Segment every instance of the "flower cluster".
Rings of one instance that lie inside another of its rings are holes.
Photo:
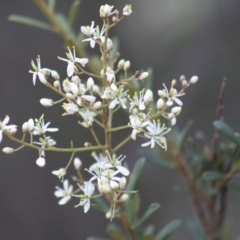
[[[93,135],[93,142],[85,142],[84,147],[74,147],[72,142],[70,148],[55,148],[56,143],[47,132],[57,132],[58,128],[49,128],[50,121],[46,125],[42,116],[37,120],[30,119],[22,125],[23,138],[19,139],[13,136],[17,130],[17,125],[7,125],[9,119],[8,115],[0,124],[0,143],[3,133],[22,146],[17,149],[7,147],[2,150],[6,153],[10,154],[24,147],[30,147],[38,151],[39,157],[35,163],[42,168],[46,163],[46,151],[70,152],[71,156],[66,166],[52,172],[63,182],[63,188],[57,188],[54,194],[60,199],[59,205],[65,204],[74,196],[80,198],[80,203],[76,206],[83,206],[86,213],[89,209],[93,198],[104,196],[110,201],[110,210],[106,213],[106,217],[112,219],[118,212],[118,205],[127,201],[129,192],[124,191],[127,183],[127,178],[130,174],[129,170],[121,164],[125,157],[121,155],[117,157],[116,152],[131,140],[135,140],[140,137],[146,140],[140,146],[153,148],[158,145],[166,150],[167,142],[165,135],[169,132],[168,120],[172,126],[176,123],[176,117],[180,114],[183,104],[180,98],[185,94],[185,90],[192,84],[197,83],[198,77],[193,76],[188,82],[184,76],[180,76],[181,89],[177,91],[177,81],[173,80],[169,89],[165,85],[155,93],[148,89],[143,89],[136,91],[132,87],[132,81],[143,83],[149,76],[148,72],[140,71],[131,74],[131,64],[130,60],[119,59],[120,54],[112,54],[113,44],[110,34],[110,29],[132,13],[132,5],[127,5],[123,8],[122,15],[114,7],[106,4],[100,7],[99,13],[103,21],[103,26],[99,27],[92,21],[90,26],[81,26],[81,33],[87,37],[82,42],[89,42],[92,48],[98,46],[101,54],[100,59],[102,66],[100,72],[89,72],[88,67],[91,62],[86,56],[76,57],[77,50],[74,46],[67,48],[66,58],[57,57],[67,63],[67,77],[61,80],[57,71],[41,67],[40,55],[37,59],[37,63],[31,62],[32,70],[28,71],[33,75],[32,79],[35,86],[37,78],[47,87],[58,93],[61,99],[55,100],[44,98],[40,99],[40,103],[46,107],[52,107],[61,102],[64,110],[63,116],[74,115],[81,120],[77,121]],[[82,163],[79,158],[74,157],[76,153],[89,150],[96,161],[87,171],[93,176],[88,181],[84,180],[82,172]],[[129,117],[123,126],[113,127],[113,115],[122,108],[128,113]],[[72,162],[77,173],[72,179],[78,184],[79,188],[75,190],[69,179],[64,179]],[[125,139],[120,137],[117,145],[113,147],[112,135],[124,129],[128,129],[128,135]],[[96,124],[104,133],[104,140],[97,135],[95,131]],[[154,94],[158,95],[158,100],[154,103]],[[52,84],[49,78],[55,79]],[[25,140],[28,134],[29,141]],[[36,135],[40,138],[35,141]],[[98,190],[98,194],[94,193]]]

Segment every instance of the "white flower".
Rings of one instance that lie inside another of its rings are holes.
[[[120,103],[123,108],[126,109],[127,107],[125,103],[125,98],[127,95],[127,91],[123,92],[123,87],[120,86],[118,89],[117,86],[113,83],[109,86],[111,87],[106,87],[101,98],[106,99],[112,100],[109,105],[109,109],[114,109],[116,105]]]
[[[91,37],[91,36],[96,30],[96,28],[94,28],[94,21],[92,21],[91,24],[91,26],[81,26],[81,32],[85,35],[89,37]]]
[[[100,13],[100,17],[104,17],[102,18],[108,17],[115,13],[117,10],[116,10],[112,12],[112,8],[115,6],[111,6],[107,4],[101,6],[99,11]]]
[[[38,145],[39,145],[43,148],[54,146],[56,143],[57,142],[49,137],[51,136],[48,136],[44,138],[40,138],[39,141],[41,142],[33,142]]]
[[[66,112],[65,115],[68,114],[74,114],[78,112],[79,111],[79,107],[74,103],[70,102],[71,103],[63,103],[62,107],[63,107]]]
[[[94,118],[96,115],[97,114],[93,112],[87,109],[88,110],[83,110],[79,112],[79,113],[83,119],[85,121],[81,123],[85,128],[91,127],[94,120]]]
[[[59,198],[63,198],[58,202],[59,205],[63,205],[67,203],[71,198],[71,196],[73,191],[73,187],[71,184],[69,187],[69,182],[68,180],[64,180],[63,185],[63,189],[62,189],[58,187],[56,187],[57,189],[54,193],[55,196]]]
[[[139,97],[136,91],[132,99],[130,98],[129,97],[130,102],[130,106],[129,110],[131,113],[131,110],[135,107],[137,107],[140,111],[141,109],[141,111],[145,109],[145,106],[143,98],[143,92],[140,92],[139,95]]]
[[[56,175],[59,179],[61,179],[62,182],[64,177],[66,174],[66,169],[65,168],[61,168],[58,170],[52,171],[52,174]]]
[[[156,143],[166,150],[167,146],[166,139],[164,136],[165,134],[169,132],[169,129],[168,129],[164,126],[161,127],[159,122],[156,123],[155,119],[153,122],[149,122],[148,126],[146,127],[148,131],[149,132],[145,132],[144,134],[146,138],[150,138],[150,141],[141,145],[141,146],[145,147],[150,145],[151,148],[154,148]]]
[[[125,16],[129,16],[132,12],[132,8],[131,4],[128,5],[127,3],[123,9],[123,15]]]
[[[2,122],[0,120],[0,143],[2,140],[4,130],[5,131],[9,133],[10,134],[14,132],[16,130],[17,126],[15,125],[11,125],[7,126],[7,122],[8,123],[10,119],[9,116],[6,116]]]
[[[90,206],[90,199],[92,195],[94,192],[95,188],[92,182],[90,181],[88,182],[84,182],[84,187],[80,186],[79,186],[83,192],[84,194],[85,195],[80,195],[75,197],[80,197],[81,199],[79,204],[74,207],[83,206],[84,208],[84,213],[85,213],[89,210]]]
[[[164,88],[165,89],[161,90],[158,92],[160,97],[165,98],[167,98],[166,103],[167,106],[172,106],[174,102],[180,106],[184,105],[183,104],[181,100],[177,98],[183,95],[185,94],[183,93],[178,93],[176,89],[175,88],[171,88],[169,92],[167,88],[163,83]]]
[[[81,64],[84,68],[87,63],[88,63],[88,59],[86,58],[77,58],[75,52],[75,47],[73,47],[73,53],[72,53],[69,47],[68,49],[69,53],[66,53],[66,55],[68,59],[62,58],[59,57],[59,59],[67,62],[68,63],[67,70],[68,77],[71,77],[74,73],[78,71],[77,66],[76,68],[75,63],[77,63]]]
[[[132,132],[131,137],[133,140],[136,140],[137,134],[141,132],[142,132],[144,127],[149,126],[147,125],[151,122],[148,120],[147,121],[147,117],[143,112],[142,114],[136,115],[131,115],[129,116],[130,120],[130,124],[129,125],[133,128]]]
[[[105,164],[104,165],[105,168],[116,168],[122,175],[127,176],[129,175],[129,170],[127,168],[123,167],[121,163],[125,158],[126,157],[121,155],[117,158],[115,154],[113,154],[112,158],[109,153],[110,152],[107,152],[108,158],[107,157],[108,162]]]
[[[48,74],[48,76],[51,71],[51,70],[43,68],[42,70],[41,66],[40,57],[39,55],[36,60],[37,60],[37,67],[33,61],[31,61],[31,64],[34,71],[30,70],[28,70],[30,71],[28,72],[33,74],[33,83],[35,86],[36,82],[36,78],[38,75],[39,80],[44,84],[48,83],[47,82],[46,77],[45,79],[45,74],[49,73]]]
[[[41,135],[47,132],[54,132],[58,131],[58,128],[48,128],[48,127],[50,123],[51,122],[49,122],[45,124],[44,122],[43,115],[42,115],[39,120],[35,120],[36,122],[36,126],[34,128],[33,134],[36,135]]]

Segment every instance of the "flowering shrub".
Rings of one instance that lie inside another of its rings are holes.
[[[136,196],[138,191],[136,184],[143,166],[143,161],[137,162],[132,174],[127,163],[127,156],[122,155],[121,148],[132,140],[139,140],[139,146],[146,148],[160,148],[165,151],[174,152],[173,149],[168,149],[168,142],[167,137],[171,130],[171,126],[175,125],[183,105],[181,98],[185,95],[187,88],[199,81],[196,75],[187,80],[184,76],[180,76],[179,82],[174,79],[169,87],[165,84],[157,92],[144,88],[138,90],[134,88],[134,82],[140,85],[148,80],[149,72],[139,71],[132,73],[130,60],[119,59],[119,55],[113,52],[114,42],[110,37],[110,30],[124,19],[132,14],[132,5],[126,5],[121,12],[107,4],[101,6],[99,12],[103,22],[103,26],[95,26],[93,20],[89,26],[81,26],[80,30],[85,37],[82,42],[89,42],[91,48],[97,48],[100,54],[101,72],[90,71],[88,66],[92,60],[85,57],[78,56],[75,46],[67,46],[66,58],[58,57],[61,61],[66,62],[66,71],[67,77],[61,79],[57,71],[47,68],[43,68],[39,55],[35,62],[31,62],[32,69],[28,72],[32,74],[33,85],[39,85],[38,81],[58,94],[60,99],[56,100],[44,98],[40,99],[40,103],[45,107],[52,107],[57,104],[62,104],[63,116],[74,115],[80,125],[90,131],[93,137],[91,142],[85,142],[84,147],[72,142],[69,148],[56,147],[56,141],[50,136],[60,129],[49,127],[50,122],[45,123],[43,114],[39,119],[30,119],[22,124],[22,129],[16,125],[7,125],[10,119],[7,115],[0,124],[0,142],[4,135],[20,145],[20,148],[4,147],[3,152],[11,155],[26,146],[37,151],[36,158],[36,164],[40,167],[45,167],[48,151],[70,153],[68,163],[60,169],[52,171],[60,180],[63,187],[56,187],[54,194],[59,200],[58,205],[68,204],[72,197],[79,198],[79,204],[75,207],[82,206],[85,213],[89,211],[92,203],[104,212],[107,219],[119,218],[127,230],[129,239],[153,239],[153,232],[146,234],[142,232],[141,227],[154,211],[158,209],[159,204],[152,204],[142,219],[137,219],[137,209],[131,209],[133,204],[137,201]],[[195,185],[191,171],[177,154],[171,157],[175,160],[175,165],[186,178],[192,196],[200,194],[200,199],[205,199],[198,184]],[[167,239],[179,224],[176,220],[156,235],[155,240]],[[76,154],[89,151],[96,162],[87,169],[82,168],[84,164]],[[113,117],[119,111],[130,119],[123,125],[113,127]],[[71,180],[68,176],[68,168],[73,164],[77,174]],[[119,135],[119,141],[117,145],[112,144],[112,135]],[[123,130],[128,130],[128,136],[122,139],[119,133]],[[199,211],[203,211],[199,205],[199,199],[195,198],[194,205]],[[100,140],[98,135],[99,129],[104,133],[104,141]],[[102,205],[98,198],[103,198],[108,202],[108,206]],[[83,178],[83,169],[90,174],[88,179]],[[19,138],[16,133],[17,129],[23,133]],[[45,1],[37,1],[41,8]],[[216,183],[216,179],[212,179],[213,185],[219,187]],[[216,123],[218,130],[223,128]],[[158,96],[154,102],[154,95]],[[181,88],[177,88],[180,82]],[[233,175],[229,175],[230,180]]]

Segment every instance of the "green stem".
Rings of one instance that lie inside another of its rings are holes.
[[[130,126],[129,125],[125,125],[123,126],[112,128],[110,128],[106,131],[110,132],[114,132],[125,129],[130,128]]]
[[[131,140],[131,135],[130,135],[125,139],[112,150],[112,153],[114,153],[124,146],[126,144]]]

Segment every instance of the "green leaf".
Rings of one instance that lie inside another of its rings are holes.
[[[48,0],[48,6],[50,10],[51,8],[51,11],[54,11],[56,3],[56,0]]]
[[[109,223],[111,224],[108,224],[107,231],[108,234],[113,238],[117,240],[125,240],[127,239],[125,235],[123,234],[123,230],[117,225],[113,223]]]
[[[130,173],[130,178],[128,184],[126,188],[126,191],[129,191],[136,190],[140,180],[143,170],[145,163],[146,162],[144,158],[140,158],[135,164],[135,165],[131,174]]]
[[[69,12],[68,23],[69,21],[69,26],[71,29],[75,21],[79,11],[80,7],[80,2],[79,0],[75,0],[72,4]]]
[[[218,181],[223,180],[225,179],[225,175],[217,171],[207,171],[203,173],[201,177],[202,180],[211,181]]]
[[[148,225],[144,230],[144,234],[143,232],[144,236],[144,240],[153,240],[153,236],[155,228],[153,225]]]
[[[156,203],[152,203],[148,208],[147,210],[141,219],[136,222],[136,224],[134,224],[133,228],[139,227],[141,225],[147,221],[155,211],[159,209],[160,205],[161,204]]]
[[[51,31],[55,32],[54,31],[53,27],[49,24],[47,23],[33,18],[20,15],[13,14],[8,17],[9,22],[10,21],[11,21],[27,25],[38,28],[50,31]]]
[[[156,151],[149,149],[139,149],[137,152],[140,156],[144,156],[148,161],[161,167],[167,168],[169,169],[173,169],[174,167],[174,165],[170,162],[161,157],[161,155],[157,154]]]
[[[239,146],[240,146],[240,139],[238,135],[236,135],[236,133],[225,123],[221,121],[218,120],[213,123],[214,127],[224,135],[234,142]]]
[[[178,146],[178,150],[179,152],[182,148],[189,134],[189,132],[193,124],[193,122],[191,121],[189,121],[184,128],[178,135],[178,140],[177,142]]]
[[[69,26],[68,21],[66,17],[67,16],[65,16],[61,13],[57,13],[56,16],[57,20],[58,20],[62,27],[65,31],[69,31]]]
[[[174,220],[165,227],[159,232],[155,238],[155,240],[165,240],[169,238],[179,226],[180,226],[181,222],[180,220]]]

